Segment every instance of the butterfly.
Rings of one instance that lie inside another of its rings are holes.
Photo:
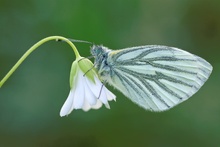
[[[119,50],[112,50],[100,45],[93,45],[91,48],[91,55],[95,57],[94,63],[101,80],[117,89],[133,102],[146,110],[155,111],[164,111],[169,109],[186,100],[198,91],[207,80],[212,72],[212,66],[206,61],[200,57],[180,49],[172,47],[157,45],[150,45],[127,48]]]

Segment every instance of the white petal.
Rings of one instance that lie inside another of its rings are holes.
[[[91,108],[91,106],[86,98],[85,97],[84,103],[82,109],[85,111],[89,111]]]
[[[67,99],[66,100],[64,104],[61,109],[60,114],[61,117],[66,115],[70,114],[73,108],[72,108],[74,96],[74,91],[70,91],[70,92]]]
[[[100,92],[102,93],[100,94],[99,99],[100,99],[102,103],[107,104],[108,102],[106,93],[104,88],[104,84],[103,87]]]
[[[116,96],[110,91],[105,87],[102,88],[105,90],[107,97],[108,101],[114,100],[115,102],[116,100]]]
[[[100,92],[101,92],[99,99],[101,102],[105,104],[106,108],[110,109],[110,107],[108,103],[107,95],[106,94],[105,87],[103,84],[103,87]]]
[[[105,91],[104,89],[103,91],[104,86],[99,80],[98,78],[94,77],[95,81],[95,82],[97,86],[96,90],[99,90],[94,92],[98,93],[97,94],[97,96],[96,94],[97,98],[101,100],[101,103],[102,101],[105,105],[107,102],[107,97]]]
[[[106,108],[109,109],[110,109],[110,104],[109,106],[108,101],[105,105]]]
[[[91,107],[94,109],[98,109],[102,106],[102,102],[99,100],[97,100],[96,104]]]
[[[83,73],[80,71],[79,70],[77,80],[75,93],[74,96],[73,106],[75,109],[79,109],[82,108],[84,101],[85,91],[84,87],[85,89],[84,85],[86,84],[85,81],[85,77],[83,77]]]
[[[88,102],[90,105],[95,105],[97,100],[97,99],[93,93],[91,88],[90,90],[90,88],[87,83],[92,81],[90,81],[90,80],[86,78],[85,82],[86,81],[85,85],[84,83],[85,89],[85,98]]]
[[[98,98],[101,88],[102,84],[98,79],[97,77],[94,77],[95,81],[95,83],[91,82],[90,80],[86,78],[86,83],[87,81],[88,86],[91,90],[95,96],[97,98]]]
[[[115,95],[113,94],[109,91],[107,89],[99,80],[97,77],[94,77],[95,81],[96,84],[94,84],[90,81],[87,79],[88,86],[92,89],[91,90],[94,94],[101,102],[105,104],[106,108],[110,109],[110,107],[108,103],[108,99],[109,97],[109,100],[115,99]],[[108,95],[108,98],[107,97]],[[93,106],[92,107],[93,109]]]

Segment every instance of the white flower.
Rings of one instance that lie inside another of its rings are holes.
[[[107,107],[105,108],[110,108],[108,101],[115,100],[116,96],[112,93],[103,85],[99,79],[97,74],[94,69],[91,61],[87,59],[82,59],[82,57],[80,57],[73,62],[70,75],[70,92],[68,97],[61,109],[60,114],[61,117],[70,114],[73,110],[74,109],[82,109],[85,111],[87,111],[91,109],[99,109],[102,105],[103,104]]]

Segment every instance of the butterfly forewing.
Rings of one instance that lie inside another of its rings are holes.
[[[144,108],[148,110],[157,111],[163,111],[168,109],[174,106],[187,99],[200,89],[200,88],[208,78],[212,70],[212,66],[207,62],[203,59],[197,56],[176,48],[164,46],[152,45],[148,45],[150,46],[145,46],[129,48],[115,51],[108,50],[107,51],[105,47],[105,58],[101,55],[95,55],[96,58],[99,58],[95,64],[100,65],[97,72],[101,72],[105,71],[105,74],[100,73],[101,78],[105,80],[111,85],[115,87],[135,103]],[[102,57],[102,60],[99,59]]]

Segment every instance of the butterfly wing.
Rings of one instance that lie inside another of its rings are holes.
[[[107,82],[115,87],[135,103],[144,108],[148,110],[157,111],[163,111],[169,109],[182,102],[186,100],[199,90],[206,81],[211,73],[212,67],[208,62],[201,58],[197,56],[182,50],[176,48],[164,46],[152,45],[147,46],[137,47],[114,51],[109,52],[107,62],[111,64],[111,73],[108,78]]]

